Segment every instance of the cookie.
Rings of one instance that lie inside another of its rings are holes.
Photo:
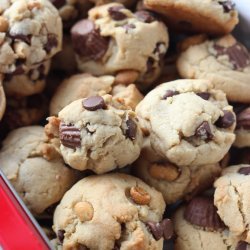
[[[84,72],[88,72],[94,75],[115,75],[118,79],[124,79],[124,74],[129,76],[128,84],[136,82],[140,89],[145,89],[158,77],[161,71],[161,61],[168,48],[168,36],[167,27],[161,22],[156,19],[151,13],[144,11],[133,13],[120,4],[113,3],[97,7],[90,10],[88,19],[81,20],[72,27],[71,32],[73,47],[75,51],[79,70]],[[125,82],[116,82],[123,84]]]
[[[22,97],[29,96],[41,93],[44,89],[46,84],[46,78],[48,74],[50,67],[50,60],[48,60],[37,68],[32,69],[30,70],[25,74],[17,74],[19,75],[11,74],[5,75],[3,82],[4,89],[7,96]]]
[[[180,55],[177,62],[177,66],[179,73],[183,78],[196,79],[207,79],[211,80],[215,87],[225,92],[229,101],[248,103],[250,102],[250,98],[248,94],[250,90],[250,55],[246,48],[241,44],[231,35],[228,35],[214,40],[199,41],[202,43],[191,45],[183,52]]]
[[[0,29],[1,33],[0,44],[0,72],[2,73],[16,75],[26,73],[30,70],[38,67],[38,65],[49,59],[61,49],[62,29],[61,19],[59,16],[58,12],[48,0],[22,0],[18,1],[10,0],[6,0],[0,10]]]
[[[174,246],[174,250],[209,250],[213,249],[228,250],[241,250],[236,248],[238,241],[234,239],[228,230],[222,222],[216,212],[216,208],[214,207],[212,198],[204,197],[200,197],[195,197],[188,205],[184,206],[177,210],[173,217],[174,230],[176,235]]]
[[[46,146],[46,139],[43,128],[39,126],[32,126],[30,127],[25,127],[12,131],[3,142],[3,146],[0,152],[0,167],[3,172],[10,181],[24,202],[33,214],[41,214],[47,208],[61,199],[63,195],[77,180],[77,176],[74,171],[66,167],[62,159],[60,158],[56,158],[52,161],[47,161],[43,156],[43,152],[48,146]]]
[[[248,196],[249,185],[249,181],[250,165],[235,165],[227,168],[223,171],[222,175],[214,184],[215,188],[214,201],[215,206],[217,207],[219,216],[235,237],[237,237],[249,243],[250,243],[250,232],[248,227],[250,220],[249,213],[250,215],[250,204]]]
[[[165,83],[157,87],[148,93],[136,108],[136,112],[145,135],[149,136],[151,145],[155,152],[178,166],[195,166],[211,164],[219,162],[229,150],[235,138],[234,132],[235,124],[235,115],[233,112],[232,107],[228,105],[225,95],[222,91],[214,89],[214,85],[210,81],[204,80],[176,80],[176,81]]]
[[[139,90],[137,89],[136,85],[132,84],[126,86],[119,84],[121,85],[118,85],[114,86],[111,93],[116,100],[130,107],[134,110],[138,104],[143,98],[143,96]]]
[[[117,0],[113,1],[109,0],[88,0],[91,2],[95,4],[96,5],[102,5],[115,2],[115,3],[119,3],[122,4],[127,7],[131,7],[138,1],[136,0]]]
[[[130,164],[138,158],[140,153],[142,142],[142,134],[137,121],[136,115],[132,110],[113,99],[111,95],[94,96],[72,102],[59,112],[58,118],[50,117],[46,130],[47,135],[51,138],[60,138],[60,150],[65,162],[73,168],[80,170],[90,169],[98,174],[104,173],[112,170],[116,168],[120,168]]]
[[[196,32],[199,33],[207,33],[213,35],[221,35],[230,33],[234,28],[238,22],[238,13],[235,9],[235,4],[230,0],[212,0],[202,1],[196,0],[190,1],[180,0],[177,2],[174,0],[144,0],[143,2],[146,8],[148,8],[163,15],[167,24],[175,30],[192,33]]]
[[[6,106],[6,101],[5,92],[2,86],[1,75],[0,78],[0,120],[1,120],[5,112]]]
[[[56,209],[54,216],[54,224],[53,228],[64,249],[97,249],[101,250],[112,249],[122,249],[126,250],[133,249],[142,249],[157,250],[163,249],[163,238],[168,239],[172,236],[172,225],[169,219],[162,220],[162,216],[165,208],[165,204],[161,194],[138,179],[128,175],[115,173],[97,176],[92,176],[84,178],[74,185],[65,195]]]
[[[165,201],[168,205],[174,203],[179,200],[184,199],[189,199],[198,193],[200,193],[210,187],[211,187],[214,181],[220,174],[222,169],[218,163],[209,165],[197,166],[186,166],[180,167],[170,163],[155,154],[153,155],[148,153],[148,150],[142,150],[141,154],[137,161],[133,165],[133,173],[139,178],[146,182],[146,183],[162,193]]]
[[[107,76],[95,77],[87,73],[79,74],[74,75],[69,78],[64,80],[57,89],[51,100],[50,105],[50,115],[56,115],[66,106],[75,100],[92,96],[107,94],[111,92],[112,86],[114,82],[114,76]]]

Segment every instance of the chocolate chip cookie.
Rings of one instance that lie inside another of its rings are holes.
[[[142,142],[142,134],[137,121],[135,113],[129,108],[114,100],[110,94],[103,96],[94,96],[72,102],[59,112],[58,117],[50,117],[46,130],[49,137],[60,139],[60,150],[65,162],[73,168],[80,170],[90,169],[96,173],[100,174],[114,169],[123,167],[131,163],[137,159],[140,153]]]
[[[120,4],[113,3],[97,7],[90,10],[88,19],[81,20],[72,27],[71,32],[73,47],[76,54],[79,71],[88,72],[94,75],[112,74],[121,79],[120,75],[129,72],[130,76],[128,84],[135,82],[138,83],[139,88],[144,89],[148,87],[159,75],[161,70],[161,61],[168,48],[168,35],[167,28],[162,22],[158,21],[152,13],[145,11],[141,11],[133,13]]]
[[[246,103],[250,103],[250,97],[248,93],[250,90],[250,55],[247,49],[232,36],[229,35],[213,40],[207,40],[203,41],[197,36],[198,42],[194,40],[186,50],[182,52],[177,62],[177,67],[180,74],[183,78],[196,79],[207,79],[211,80],[215,87],[224,91],[226,94],[229,101]]]
[[[138,249],[159,250],[163,249],[163,239],[169,239],[172,235],[172,222],[168,219],[161,219],[165,208],[165,204],[161,194],[138,179],[128,175],[115,173],[103,175],[86,177],[74,185],[65,195],[56,209],[54,216],[54,224],[53,228],[64,250],[65,249],[97,249],[101,250],[114,249],[125,249],[123,250]]]
[[[210,81],[204,80],[178,80],[160,85],[148,93],[136,108],[136,112],[139,118],[140,124],[145,134],[149,136],[151,145],[155,152],[178,166],[197,166],[218,163],[228,151],[232,144],[235,138],[234,131],[236,118],[231,106],[229,106],[225,95],[222,91],[214,89],[214,85]]]

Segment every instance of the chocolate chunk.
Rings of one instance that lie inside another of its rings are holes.
[[[53,5],[58,9],[65,5],[66,4],[66,0],[50,0]]]
[[[180,94],[178,91],[172,90],[167,90],[163,96],[164,101],[165,100],[169,97],[173,97],[172,96]]]
[[[114,7],[110,7],[108,10],[108,12],[112,19],[116,21],[120,21],[126,19],[127,17],[124,13],[120,12],[121,9],[125,9],[124,8],[123,6],[112,6]]]
[[[74,149],[81,147],[81,139],[80,130],[73,125],[71,124],[67,125],[64,123],[60,123],[59,134],[60,140],[62,144],[66,147]]]
[[[127,128],[125,133],[127,137],[131,139],[131,140],[135,140],[136,136],[137,129],[137,125],[132,119],[128,119],[126,122]]]
[[[169,240],[173,235],[173,230],[174,232],[172,221],[169,219],[164,219],[161,223],[163,230],[163,236],[165,240]]]
[[[196,129],[195,135],[199,137],[203,140],[211,140],[213,138],[213,134],[212,133],[208,122],[207,121],[203,121],[205,122],[202,122],[200,126]]]
[[[235,250],[247,250],[249,245],[247,242],[242,241],[238,242],[238,243]]]
[[[239,128],[250,129],[250,107],[248,107],[237,115],[237,128]]]
[[[95,111],[99,109],[105,109],[106,107],[106,105],[104,99],[100,96],[92,96],[94,97],[90,97],[83,100],[82,104],[85,109],[91,111]]]
[[[44,48],[48,54],[49,53],[51,52],[49,51],[53,50],[51,49],[58,46],[58,42],[57,37],[53,34],[48,34],[46,46],[45,44]]]
[[[249,175],[250,173],[250,166],[248,167],[244,167],[239,169],[238,172],[239,173],[243,175]]]
[[[10,34],[9,32],[8,37],[9,37],[14,40],[20,40],[30,45],[31,41],[31,37],[32,37],[31,35],[17,34]]]
[[[135,15],[138,20],[142,22],[148,23],[152,23],[152,22],[156,21],[156,20],[152,13],[148,11],[143,10],[135,12]]]
[[[131,30],[136,28],[137,27],[133,24],[126,24],[122,27],[126,30],[125,32],[127,33]]]
[[[65,230],[58,230],[57,234],[58,240],[59,238],[60,243],[63,243],[64,238]]]
[[[225,13],[229,13],[230,11],[234,10],[235,6],[235,5],[231,0],[228,0],[224,1],[219,1],[218,3],[223,6],[224,11]]]
[[[210,93],[206,92],[200,92],[195,94],[201,97],[201,98],[205,100],[209,100],[209,99],[211,95]]]
[[[214,48],[217,52],[217,57],[223,55],[228,55],[230,61],[233,65],[235,70],[243,69],[249,65],[250,65],[250,55],[248,51],[243,45],[238,42],[233,45],[234,46],[228,47],[226,48],[216,44],[215,43]]]
[[[189,203],[186,208],[184,212],[184,218],[189,222],[194,225],[195,225],[206,228],[216,230],[218,230],[225,227],[225,226],[218,215],[217,212],[216,208],[213,203],[213,199],[212,198],[204,197],[194,197]]]
[[[227,128],[231,127],[234,123],[235,121],[235,117],[233,113],[231,111],[223,110],[224,116],[220,116],[218,120],[214,124],[220,128]]]

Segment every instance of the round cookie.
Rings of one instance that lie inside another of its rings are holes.
[[[49,59],[61,49],[62,37],[62,28],[61,19],[59,16],[58,12],[48,0],[21,0],[17,1],[11,0],[6,0],[6,4],[0,10],[0,22],[1,26],[0,47],[0,72],[13,75],[27,73],[30,69],[35,68],[40,64]]]
[[[197,38],[198,42],[194,39],[180,55],[177,62],[177,66],[179,73],[183,78],[196,79],[207,79],[211,80],[215,87],[225,92],[229,101],[248,103],[250,102],[250,97],[248,93],[250,90],[250,55],[246,48],[241,44],[231,35],[227,35],[218,39],[212,40],[201,40],[199,35]]]
[[[5,75],[3,82],[4,89],[7,96],[11,96],[20,97],[29,96],[40,93],[44,90],[46,83],[46,78],[49,72],[50,66],[50,60],[49,60],[42,64],[38,67],[30,70],[25,74],[14,75],[12,74]]]
[[[43,152],[48,146],[46,143],[46,139],[43,127],[37,126],[32,126],[28,127],[25,127],[12,131],[3,142],[3,146],[0,152],[0,167],[3,172],[10,181],[24,202],[35,216],[44,212],[46,208],[59,201],[63,195],[77,180],[77,176],[74,171],[66,167],[62,159],[58,157],[48,162],[43,156]]]
[[[175,0],[144,0],[143,3],[145,7],[154,11],[161,13],[164,17],[166,22],[170,26],[175,30],[194,33],[194,32],[201,33],[207,33],[213,35],[221,35],[229,33],[232,31],[238,22],[238,12],[234,9],[235,6],[231,0],[203,0],[202,2],[199,0],[185,1],[187,0],[180,0],[176,2]]]
[[[75,100],[92,96],[101,95],[107,94],[111,92],[112,86],[114,82],[114,76],[107,76],[95,77],[87,73],[82,74],[77,74],[70,77],[70,78],[66,79],[60,84],[52,98],[50,104],[50,115],[56,115],[66,106]]]
[[[197,166],[187,166],[179,167],[168,162],[155,154],[156,155],[149,154],[147,150],[143,150],[140,156],[134,164],[133,162],[133,173],[139,178],[146,182],[146,183],[162,193],[165,201],[168,205],[174,203],[179,200],[183,199],[189,199],[198,193],[200,193],[210,187],[211,187],[214,181],[220,174],[222,169],[218,163],[209,165]]]
[[[115,75],[118,83],[124,84],[124,82],[119,82],[119,80],[124,78],[124,75],[130,75],[128,84],[135,82],[138,83],[139,88],[144,89],[148,87],[159,75],[161,71],[161,61],[168,48],[168,36],[167,27],[161,22],[156,19],[151,13],[144,11],[133,13],[122,5],[113,3],[97,7],[90,10],[88,19],[81,20],[72,27],[71,32],[73,46],[76,54],[79,71],[88,72],[94,75]]]
[[[6,101],[5,92],[2,86],[2,83],[1,78],[2,78],[0,75],[0,120],[1,120],[5,112],[6,106]]]
[[[115,2],[115,3],[119,3],[122,4],[127,7],[131,7],[138,1],[136,0],[114,0],[116,1],[108,0],[89,0],[89,1],[94,3],[96,5],[102,5]]]
[[[214,203],[218,210],[218,213],[223,222],[229,227],[229,229],[235,237],[239,237],[240,239],[250,243],[250,231],[248,226],[250,222],[250,204],[248,192],[250,184],[250,165],[236,165],[228,167],[224,170],[221,177],[214,183],[215,189],[214,199]]]
[[[214,89],[214,85],[210,81],[204,80],[178,80],[160,85],[147,94],[144,99],[140,102],[136,108],[136,112],[145,135],[149,136],[151,145],[155,152],[178,166],[195,166],[211,164],[219,162],[229,150],[235,138],[234,132],[235,124],[235,116],[232,110],[232,107],[228,105],[225,95],[222,91]]]
[[[165,208],[165,204],[161,194],[138,179],[128,175],[115,173],[97,176],[92,176],[84,178],[74,185],[65,195],[56,209],[54,216],[54,224],[53,228],[62,245],[63,249],[97,249],[101,250],[112,249],[120,249],[124,250],[137,249],[159,250],[163,249],[163,237],[168,240],[172,234],[172,225],[169,219],[162,220],[162,216]]]
[[[60,150],[65,162],[73,168],[80,170],[90,169],[98,174],[104,173],[112,170],[116,168],[120,168],[132,163],[139,157],[142,143],[142,134],[137,121],[136,115],[132,110],[113,99],[111,95],[94,96],[78,100],[73,102],[60,111],[57,118],[53,117],[48,118],[49,122],[46,127],[46,133],[51,138],[60,138]]]
[[[177,210],[173,217],[174,230],[176,235],[174,247],[175,250],[209,250],[213,249],[226,250],[241,250],[236,248],[238,240],[234,239],[228,230],[223,224],[216,212],[216,208],[214,207],[212,198],[204,197],[195,197],[188,205],[184,206]]]

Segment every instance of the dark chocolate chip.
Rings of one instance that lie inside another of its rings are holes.
[[[213,134],[212,133],[208,122],[207,121],[203,121],[205,122],[202,122],[200,126],[196,129],[195,135],[199,137],[203,140],[211,140],[213,138]]]
[[[57,235],[58,238],[60,243],[63,243],[64,238],[65,230],[58,230]]]
[[[161,223],[163,230],[163,236],[165,240],[170,240],[168,239],[172,238],[174,230],[173,227],[172,221],[169,219],[164,219]]]
[[[223,6],[224,11],[225,13],[229,13],[231,11],[235,9],[235,5],[231,0],[227,0],[225,1],[219,1],[218,3]]]
[[[152,233],[153,236],[157,241],[163,237],[163,231],[161,223],[157,222],[147,222],[146,225],[151,233]]]
[[[144,10],[139,11],[135,12],[135,15],[138,20],[142,22],[148,23],[152,23],[152,22],[156,21],[156,20],[152,13],[148,11]]]
[[[81,147],[81,139],[80,130],[73,125],[71,124],[67,125],[64,123],[60,123],[59,134],[60,140],[62,144],[66,147],[74,149],[77,148]]]
[[[184,212],[184,218],[189,222],[194,225],[210,229],[217,230],[224,228],[225,226],[218,215],[217,212],[216,208],[213,203],[213,199],[208,197],[194,197],[189,203],[186,208]]]
[[[32,43],[31,42],[31,37],[32,37],[31,35],[17,34],[10,34],[9,32],[8,36],[12,39],[16,40],[20,40],[28,44]]]
[[[108,10],[108,12],[112,19],[116,21],[120,21],[126,19],[127,17],[124,13],[120,12],[121,9],[125,9],[124,8],[123,6],[112,6],[114,7],[110,7]]]
[[[66,0],[50,0],[53,5],[58,9],[65,5],[66,4]]]
[[[238,174],[239,173],[243,175],[249,175],[250,173],[250,166],[248,167],[243,167],[238,170]]]
[[[95,25],[94,24],[91,20],[85,19],[78,22],[72,27],[71,32],[72,44],[75,51],[75,52],[81,56],[87,57],[91,59],[98,60],[102,58],[105,54],[108,48],[109,44],[109,38],[105,37],[102,37],[99,30],[95,29]]]
[[[167,90],[163,96],[164,101],[165,100],[169,97],[170,97],[180,94],[178,91],[172,90]]]
[[[122,27],[124,28],[126,33],[127,33],[131,30],[136,28],[137,27],[133,24],[126,24]]]
[[[127,128],[125,133],[127,137],[131,139],[132,140],[134,140],[136,137],[137,128],[137,124],[131,119],[128,119],[126,122]]]
[[[238,243],[235,250],[247,250],[249,245],[247,242],[242,241],[238,242]]]
[[[206,92],[200,92],[195,94],[201,97],[201,98],[205,100],[209,100],[209,99],[211,95],[210,93]]]
[[[99,109],[105,109],[106,107],[106,105],[104,99],[100,96],[91,96],[93,97],[89,97],[83,100],[82,104],[85,109],[91,111],[95,111]]]
[[[215,125],[219,127],[220,128],[227,128],[231,127],[234,123],[235,121],[235,117],[233,113],[231,111],[223,110],[224,115],[219,117],[219,118],[215,123]]]
[[[250,107],[247,108],[238,114],[237,115],[237,128],[239,128],[250,129]]]
[[[48,34],[47,38],[47,42],[44,47],[44,48],[48,54],[49,53],[51,52],[49,51],[53,50],[51,49],[58,46],[58,42],[57,37],[53,34]]]

